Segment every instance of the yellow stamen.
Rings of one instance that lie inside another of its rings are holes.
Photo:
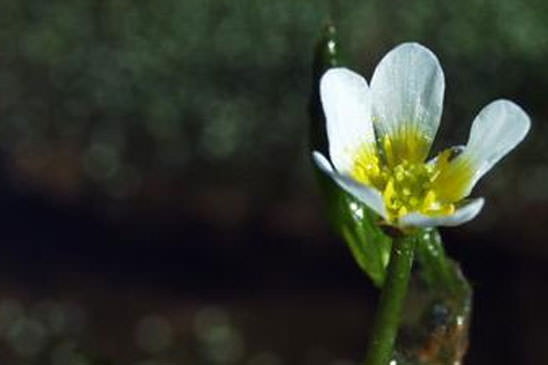
[[[375,186],[380,182],[381,176],[381,164],[374,144],[367,144],[358,150],[354,163],[352,174],[356,180],[368,185]]]
[[[385,164],[371,144],[365,146],[358,151],[351,174],[355,179],[381,192],[388,215],[388,222],[396,222],[400,218],[412,212],[417,212],[431,216],[449,215],[455,211],[455,203],[462,198],[458,193],[464,190],[472,175],[468,165],[453,158],[453,150],[442,151],[434,163],[426,164],[422,160],[418,161],[418,149],[414,149],[416,145],[409,144],[403,148],[394,148],[395,144],[389,139],[385,138],[384,149]],[[411,154],[411,158],[407,159],[395,156],[404,151]],[[399,151],[395,155],[394,151]]]

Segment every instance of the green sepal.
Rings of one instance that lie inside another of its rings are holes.
[[[378,217],[368,207],[337,187],[332,181],[329,180],[330,186],[325,189],[328,199],[333,201],[328,202],[328,207],[331,217],[331,221],[337,231],[345,240],[357,264],[371,279],[376,286],[383,287],[390,255],[392,241],[379,227],[377,223]],[[329,189],[336,190],[332,192],[328,192]]]

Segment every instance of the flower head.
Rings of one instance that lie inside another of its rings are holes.
[[[382,217],[387,224],[403,227],[455,226],[473,219],[483,207],[484,198],[466,199],[477,181],[524,138],[530,127],[529,116],[518,106],[509,100],[496,100],[483,108],[473,122],[467,144],[442,151],[433,159],[427,160],[441,117],[445,84],[443,72],[436,56],[428,49],[416,43],[403,43],[388,53],[377,66],[369,86],[363,77],[345,68],[332,68],[323,75],[320,84],[320,95],[327,123],[330,161],[316,150],[313,154],[316,164],[341,187],[361,201]]]

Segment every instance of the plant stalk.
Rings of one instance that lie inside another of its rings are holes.
[[[394,346],[400,322],[403,305],[408,289],[410,276],[414,255],[416,236],[403,234],[393,238],[392,250],[385,283],[382,290],[365,360],[365,365],[388,365],[392,358]]]

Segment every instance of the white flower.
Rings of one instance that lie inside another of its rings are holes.
[[[316,164],[342,188],[364,203],[381,216],[387,224],[403,227],[455,226],[473,219],[483,207],[484,198],[466,199],[477,181],[524,138],[530,127],[530,118],[520,107],[508,100],[497,100],[484,107],[473,122],[467,145],[447,149],[430,161],[426,160],[440,121],[445,86],[444,75],[438,60],[431,51],[416,43],[406,43],[396,47],[385,56],[376,68],[369,88],[365,78],[345,68],[332,68],[324,74],[320,83],[321,99],[327,122],[330,161],[316,150],[313,154]]]

